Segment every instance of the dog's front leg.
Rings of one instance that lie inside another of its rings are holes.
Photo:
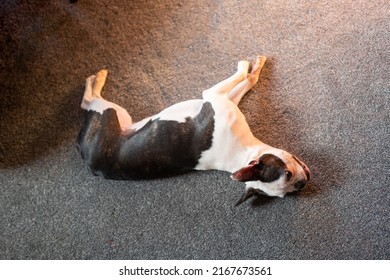
[[[251,73],[248,74],[245,80],[244,80],[232,89],[228,96],[229,99],[237,105],[238,105],[243,96],[256,84],[259,78],[259,75],[264,65],[266,60],[266,56],[258,56],[252,67]]]
[[[207,99],[207,96],[216,94],[221,95],[227,95],[236,86],[246,78],[248,74],[249,65],[249,61],[239,61],[237,67],[237,72],[233,75],[210,88],[204,91],[203,92],[203,97]]]

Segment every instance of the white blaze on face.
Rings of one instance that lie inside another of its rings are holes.
[[[279,179],[272,182],[267,183],[259,181],[250,181],[245,183],[246,185],[246,190],[251,189],[249,188],[257,189],[262,191],[266,194],[270,196],[284,197],[287,193],[295,191],[293,186],[288,186],[285,181],[287,181],[286,180],[285,176],[281,176]]]

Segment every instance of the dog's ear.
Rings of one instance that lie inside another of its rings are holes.
[[[237,203],[236,202],[235,206],[238,206],[256,194],[260,193],[258,192],[259,191],[253,188],[248,188]]]
[[[259,164],[255,161],[252,161],[249,165],[240,169],[232,174],[231,177],[234,180],[242,182],[253,181],[257,180],[256,177],[256,165]]]
[[[286,165],[281,159],[274,155],[270,154],[265,154],[257,161],[250,162],[248,166],[242,168],[232,174],[231,178],[240,182],[255,181],[259,180],[263,182],[271,182],[276,180],[280,178],[284,173],[286,169]]]

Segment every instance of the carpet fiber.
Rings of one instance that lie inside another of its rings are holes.
[[[390,7],[387,0],[316,1],[280,0],[221,1],[159,0],[155,1],[85,0],[27,1],[6,0],[0,2],[0,212],[0,258],[5,259],[390,259],[389,185],[390,174],[390,82]],[[95,177],[89,173],[75,147],[75,141],[86,113],[79,108],[86,77],[104,68],[110,70],[103,96],[127,108],[135,121],[156,113],[168,106],[183,100],[200,97],[202,91],[234,73],[238,59],[255,59],[257,53],[268,57],[259,82],[240,105],[254,134],[265,143],[288,151],[303,159],[312,170],[312,181],[300,193],[282,198],[261,197],[234,207],[244,190],[244,184],[230,180],[228,173],[216,171],[194,172],[166,179],[133,181],[113,181]]]

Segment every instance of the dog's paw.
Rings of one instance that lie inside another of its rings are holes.
[[[259,75],[260,72],[264,65],[266,61],[266,57],[264,56],[257,56],[256,60],[252,62],[250,72],[250,74]]]
[[[90,76],[86,79],[86,83],[91,83],[91,85],[94,81],[96,77],[96,75],[92,75]]]
[[[95,75],[99,78],[106,78],[107,74],[108,74],[108,70],[104,69],[101,70]]]
[[[239,73],[243,80],[244,79],[247,77],[249,69],[250,64],[249,61],[243,60],[241,61],[239,61],[237,67],[237,73]]]

